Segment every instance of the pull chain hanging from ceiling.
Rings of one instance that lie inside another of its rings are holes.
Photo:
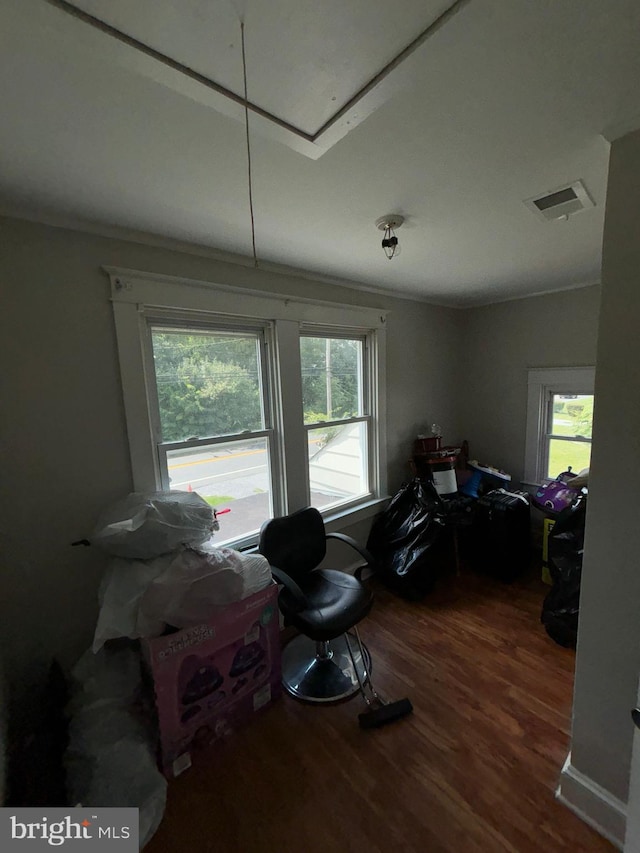
[[[252,250],[254,265],[257,269],[258,264],[255,235],[255,224],[253,200],[252,173],[251,148],[250,143],[249,120],[248,95],[247,88],[247,68],[246,63],[245,40],[244,22],[241,18],[240,22],[243,75],[245,123],[247,158],[249,203],[251,226]]]

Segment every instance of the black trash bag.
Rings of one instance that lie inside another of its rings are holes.
[[[541,619],[549,636],[558,644],[567,648],[576,648],[577,636],[586,511],[586,496],[583,495],[561,512],[549,536],[549,571],[554,585],[544,600]]]
[[[421,598],[431,591],[442,569],[444,552],[450,550],[449,536],[444,535],[444,505],[432,483],[417,477],[400,488],[384,511],[374,521],[367,543],[367,548],[376,560],[376,570],[381,580],[397,593],[411,599]]]

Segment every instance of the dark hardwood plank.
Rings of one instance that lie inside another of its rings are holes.
[[[556,646],[546,635],[538,618],[546,588],[535,578],[508,586],[468,573],[443,581],[435,592],[419,604],[407,603],[378,587],[375,607],[361,630],[372,653],[376,687],[390,698],[410,697],[416,709],[413,716],[378,731],[360,731],[357,722],[361,699],[330,707],[306,706],[287,696],[231,740],[215,748],[207,762],[194,767],[169,785],[168,812],[147,853],[217,851],[221,853],[329,853],[347,851],[427,851],[431,853],[610,851],[615,849],[553,798],[569,743],[574,653]]]

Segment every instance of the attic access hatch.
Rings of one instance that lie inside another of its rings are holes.
[[[582,181],[579,180],[570,184],[566,185],[544,194],[524,201],[527,207],[541,218],[548,221],[552,220],[565,219],[572,215],[595,205]]]

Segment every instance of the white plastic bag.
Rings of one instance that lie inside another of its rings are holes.
[[[243,554],[232,549],[223,547],[217,548],[205,545],[195,549],[185,549],[179,552],[163,572],[152,579],[140,602],[140,620],[148,624],[161,620],[178,628],[190,627],[211,620],[216,608],[227,606],[267,587],[271,581],[271,573],[268,561],[260,554]]]
[[[172,553],[149,561],[116,559],[111,562],[101,583],[99,594],[100,609],[92,648],[94,653],[99,651],[107,640],[125,637],[132,639],[159,636],[164,631],[165,625],[163,620],[147,620],[140,613],[140,602],[146,590],[155,577],[162,574],[175,557]]]
[[[129,706],[138,700],[141,686],[140,663],[140,653],[132,648],[121,648],[116,651],[108,649],[95,655],[90,648],[86,651],[71,670],[73,688],[69,708],[72,712],[77,707],[97,706],[106,696],[109,703],[124,706]]]
[[[209,504],[195,492],[172,491],[167,493],[133,493],[109,507],[100,517],[90,541],[113,556],[131,559],[150,559],[175,550],[183,545],[196,545],[210,538],[214,530],[214,520],[213,511]]]
[[[167,781],[157,769],[156,762],[149,745],[134,737],[109,734],[109,740],[100,747],[98,738],[104,733],[88,732],[85,753],[69,752],[66,760],[67,782],[70,802],[96,807],[137,807],[139,811],[139,850],[143,848],[155,833],[163,818],[166,805]]]
[[[98,652],[108,640],[125,637],[133,639],[161,636],[168,624],[179,629],[210,621],[216,610],[243,599],[267,587],[272,582],[269,562],[260,554],[243,554],[229,548],[216,548],[209,541],[196,549],[186,548],[148,561],[116,559],[111,562],[101,584],[99,595],[100,609],[92,646],[93,652]]]
[[[162,820],[166,803],[167,781],[157,769],[155,754],[157,735],[153,716],[145,711],[141,678],[139,653],[129,648],[113,651],[102,650],[98,655],[86,652],[72,671],[73,685],[72,698],[67,708],[70,718],[68,747],[65,755],[66,783],[70,802],[99,807],[135,807],[139,808],[140,850],[148,842]]]

